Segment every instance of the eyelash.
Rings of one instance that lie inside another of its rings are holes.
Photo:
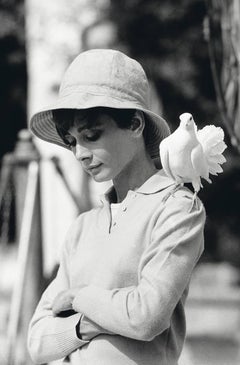
[[[70,142],[68,141],[65,142],[65,144],[69,147],[75,147],[76,145],[76,141],[74,138],[74,140]]]
[[[93,142],[97,141],[100,136],[101,136],[102,132],[102,131],[98,130],[100,131],[91,131],[92,135],[90,136],[87,135],[87,134],[83,136],[83,139],[87,141],[88,142]],[[75,147],[76,145],[76,140],[73,136],[71,141],[70,141],[65,138],[65,144],[69,147]]]
[[[68,138],[66,134],[63,139],[66,146],[70,147],[74,147],[76,145],[76,141],[74,137],[68,136],[70,137],[68,141]],[[71,137],[71,141],[70,139]]]
[[[91,136],[85,135],[84,138],[85,139],[88,141],[93,142],[97,140],[99,140],[97,139],[101,136],[102,132],[98,130],[99,131],[91,131],[92,135]]]

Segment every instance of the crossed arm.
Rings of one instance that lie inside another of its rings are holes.
[[[110,332],[102,328],[86,317],[82,314],[73,310],[71,303],[78,288],[70,289],[67,272],[67,262],[65,252],[62,256],[59,269],[56,277],[47,288],[43,294],[33,316],[29,326],[28,337],[28,350],[35,364],[39,364],[46,363],[66,357],[75,350],[87,344],[93,338],[101,333],[108,333]],[[81,325],[81,336],[80,333],[80,323]]]
[[[62,262],[57,276],[44,293],[30,325],[29,336],[29,349],[35,362],[40,363],[58,359],[66,356],[76,349],[83,346],[94,337],[100,334],[115,334],[143,341],[150,341],[169,327],[172,314],[188,283],[193,269],[203,249],[203,230],[205,218],[204,209],[201,204],[199,209],[193,209],[189,214],[189,205],[192,200],[180,198],[177,205],[173,198],[169,198],[172,202],[168,203],[168,207],[163,213],[152,234],[152,241],[144,253],[140,265],[140,279],[137,286],[114,289],[107,289],[90,285],[84,287],[70,288],[66,274],[68,270],[66,262]],[[68,310],[75,310],[74,314],[69,317],[61,317],[61,313]],[[80,323],[80,333],[78,332]]]

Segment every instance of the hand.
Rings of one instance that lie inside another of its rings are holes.
[[[72,302],[74,299],[76,294],[76,290],[78,289],[70,289],[63,291],[58,294],[53,301],[52,306],[52,311],[54,316],[56,316],[61,312],[69,310],[72,310]]]

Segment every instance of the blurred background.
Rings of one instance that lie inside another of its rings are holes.
[[[152,109],[164,116],[174,132],[179,123],[179,115],[184,112],[192,113],[197,124],[201,128],[208,123],[223,127],[228,148],[225,153],[224,173],[215,179],[212,185],[205,184],[199,195],[206,207],[205,251],[193,275],[186,311],[187,319],[187,339],[179,365],[234,365],[240,362],[240,159],[240,0],[161,0],[70,0],[0,0],[0,104],[2,129],[0,136],[0,365],[11,365],[32,364],[26,350],[26,337],[27,325],[41,293],[56,272],[59,251],[69,226],[77,214],[99,204],[99,195],[105,191],[109,183],[96,184],[83,173],[71,154],[45,142],[33,140],[27,130],[28,122],[31,115],[55,101],[62,76],[68,65],[79,52],[93,48],[109,48],[118,49],[137,59],[144,67],[150,80]]]

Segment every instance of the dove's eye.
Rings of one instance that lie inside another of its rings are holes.
[[[190,120],[192,120],[192,117],[190,117]]]

